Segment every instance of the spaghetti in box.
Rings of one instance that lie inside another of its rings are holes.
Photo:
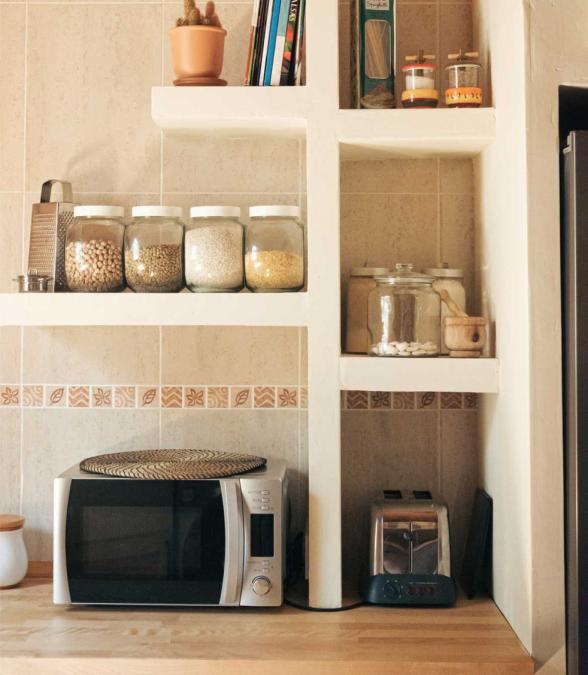
[[[354,106],[364,108],[395,108],[395,0],[355,0],[355,21],[353,58],[355,62]]]

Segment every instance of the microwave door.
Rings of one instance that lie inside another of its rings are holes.
[[[225,531],[225,546],[224,575],[220,601],[220,605],[238,605],[240,601],[243,575],[244,545],[244,536],[243,513],[240,482],[232,479],[221,480],[221,488],[223,503]]]

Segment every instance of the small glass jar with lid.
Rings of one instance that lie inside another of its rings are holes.
[[[186,227],[185,240],[185,274],[187,287],[194,292],[236,292],[242,290],[244,273],[243,262],[244,228],[240,221],[241,209],[234,206],[198,206],[190,208],[191,221]]]
[[[461,51],[447,55],[450,62],[446,67],[448,89],[447,87],[445,94],[446,104],[449,107],[468,108],[476,108],[482,105],[482,89],[480,84],[481,76],[481,64],[472,60],[480,57],[478,52],[465,52]]]
[[[410,55],[405,57],[406,63],[402,69],[405,81],[405,88],[401,96],[403,107],[408,108],[436,108],[438,104],[439,96],[436,86],[436,75],[437,65],[432,62],[436,57],[431,54],[425,54],[423,50],[419,50],[418,55]]]
[[[183,225],[181,221],[182,208],[173,206],[137,206],[132,209],[133,220],[127,227],[125,233],[125,271],[127,283],[131,289],[137,292],[179,292],[183,286]]]
[[[251,221],[246,230],[245,263],[246,286],[252,291],[261,292],[299,291],[304,285],[304,231],[300,219],[300,208],[293,206],[272,205],[250,207],[249,214]]]
[[[448,263],[440,263],[438,267],[434,268],[426,268],[423,270],[424,274],[434,277],[433,288],[438,294],[444,290],[448,292],[451,297],[464,314],[466,310],[466,292],[464,286],[464,277],[463,270],[458,268],[451,268]],[[453,316],[443,301],[441,307],[441,324],[443,327],[443,321],[446,316]],[[444,332],[442,329],[441,334],[441,354],[445,355],[449,354],[449,348],[445,345]]]
[[[441,326],[440,317],[441,311],[439,295],[433,290],[434,277],[415,272],[412,265],[398,264],[391,275],[376,278],[377,287],[369,294],[368,307],[369,354],[375,356],[406,357],[433,357],[439,354]]]
[[[117,292],[123,290],[125,286],[124,269],[123,271],[124,209],[118,206],[92,205],[74,206],[74,222],[69,226],[66,237],[65,256],[65,269],[68,288],[75,292]]]

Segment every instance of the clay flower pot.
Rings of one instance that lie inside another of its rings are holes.
[[[223,68],[224,50],[225,39],[227,32],[224,28],[206,25],[190,25],[176,27],[170,30],[170,36],[172,55],[172,65],[177,79],[194,78],[209,78],[214,79],[219,78]]]

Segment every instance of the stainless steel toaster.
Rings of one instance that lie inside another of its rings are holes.
[[[451,577],[449,523],[447,506],[428,490],[394,490],[384,490],[383,495],[371,506],[371,527],[369,571],[365,587],[366,601],[378,604],[439,605],[451,605],[455,600],[455,584]]]

